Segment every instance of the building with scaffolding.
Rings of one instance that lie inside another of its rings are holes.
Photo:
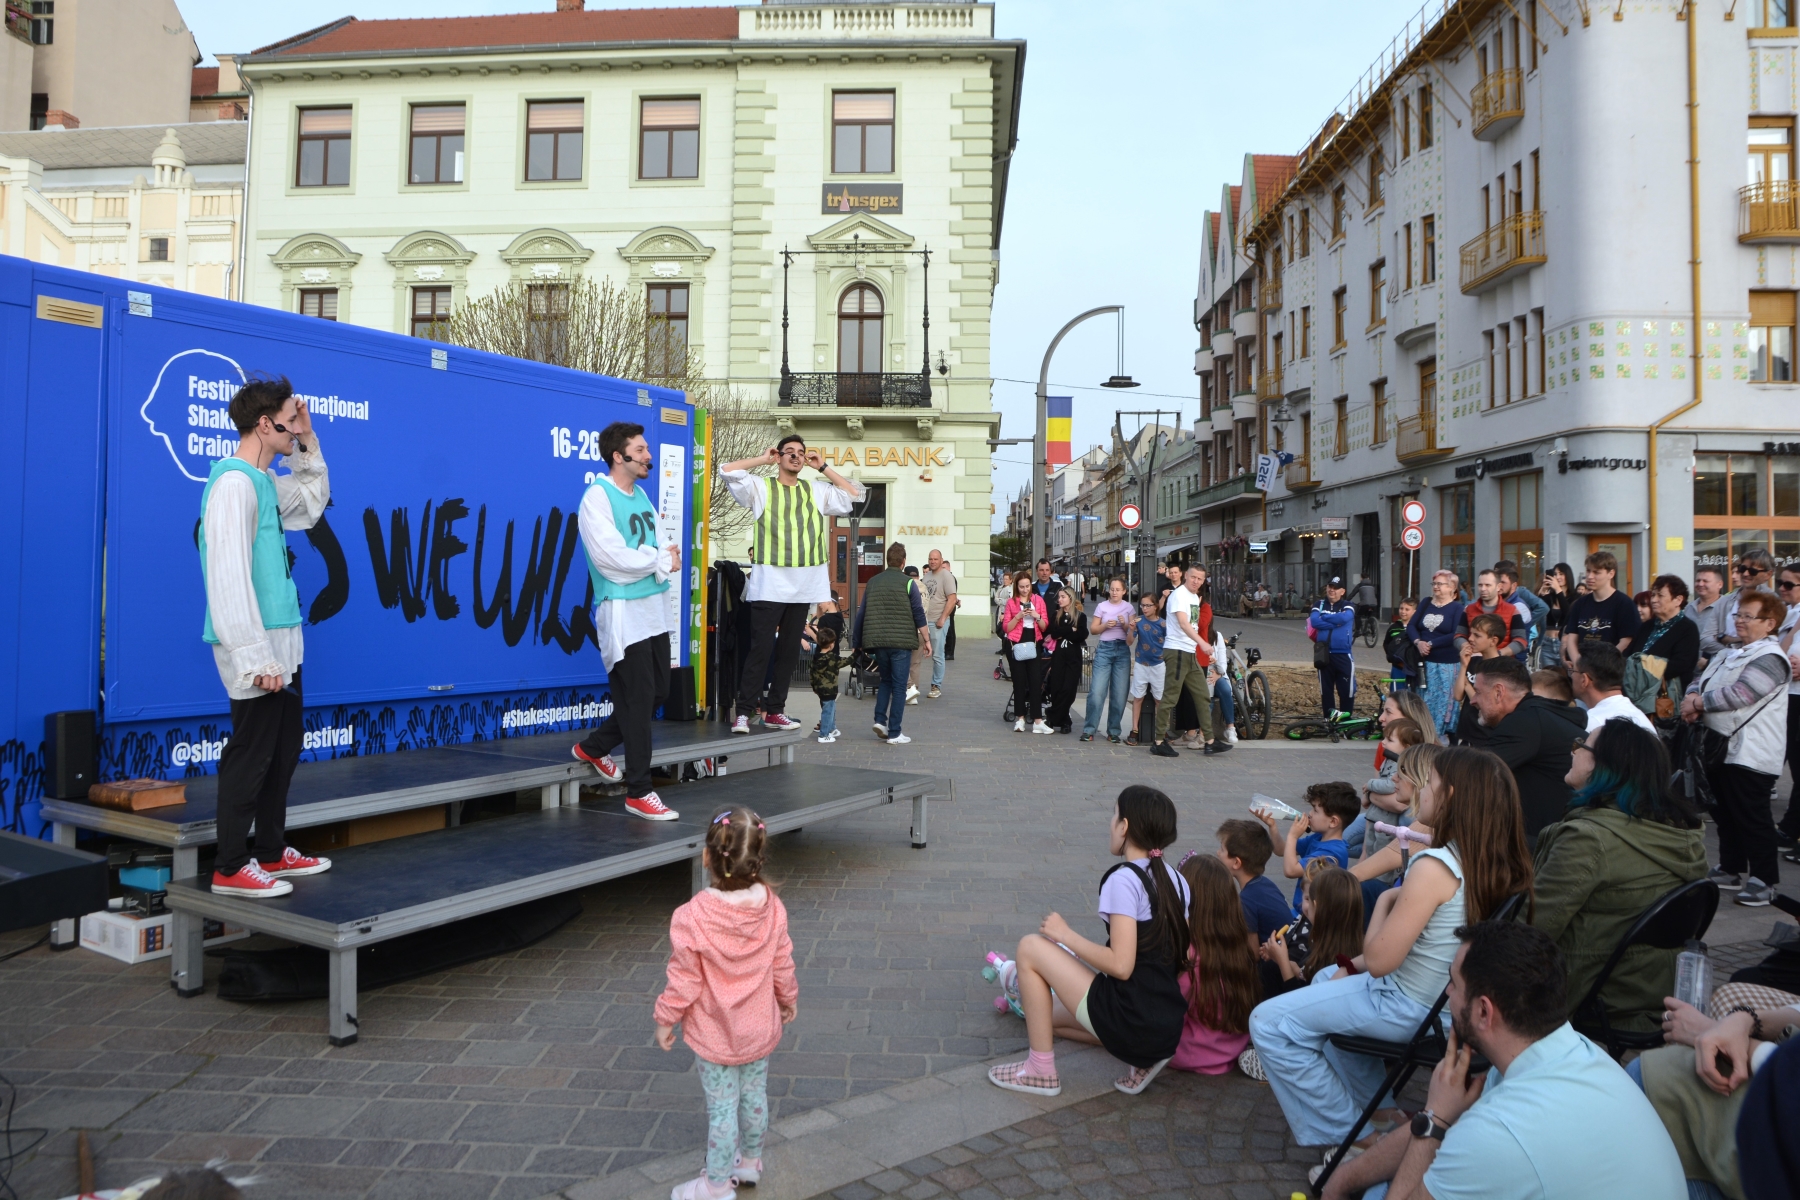
[[[1800,459],[1793,435],[1795,305],[1800,285],[1800,208],[1792,180],[1799,34],[1792,6],[1767,0],[1604,6],[1584,0],[1432,0],[1293,156],[1247,155],[1243,176],[1208,218],[1194,310],[1203,414],[1212,418],[1195,502],[1210,553],[1238,576],[1283,574],[1311,587],[1322,573],[1369,573],[1388,607],[1444,566],[1464,577],[1502,557],[1518,561],[1529,583],[1545,565],[1611,550],[1626,590],[1761,546],[1783,561],[1800,560]],[[1428,509],[1417,554],[1402,547],[1402,505],[1416,498]]]

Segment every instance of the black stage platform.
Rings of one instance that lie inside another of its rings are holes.
[[[666,788],[665,801],[682,814],[678,821],[649,822],[626,814],[621,799],[592,799],[575,806],[521,814],[347,849],[335,855],[330,873],[296,880],[293,894],[268,901],[213,895],[201,878],[178,879],[168,889],[169,908],[187,917],[174,945],[178,986],[186,996],[202,990],[200,918],[213,918],[330,952],[330,1039],[345,1046],[356,1039],[356,948],[368,944],[683,860],[694,863],[695,887],[702,886],[699,855],[708,819],[720,806],[747,805],[761,814],[771,834],[789,831],[861,809],[913,799],[912,844],[926,844],[926,797],[936,782],[929,775],[787,763],[744,774]]]
[[[539,789],[541,808],[576,804],[582,784],[599,778],[592,767],[571,757],[570,748],[583,734],[562,732],[301,763],[292,779],[286,827],[296,829],[533,788]],[[94,831],[173,849],[173,878],[196,876],[200,847],[216,843],[216,775],[187,779],[186,804],[136,813],[103,808],[80,800],[45,799],[42,816],[53,822],[54,841],[73,847],[78,829]],[[732,735],[724,722],[653,722],[652,767],[726,755],[739,770],[760,761],[770,765],[793,761],[793,746],[808,736],[804,730],[778,731],[759,729],[748,735]],[[60,922],[53,929],[52,943],[64,949],[75,944],[73,922]],[[183,986],[177,967],[176,987]]]

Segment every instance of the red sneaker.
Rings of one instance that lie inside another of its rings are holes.
[[[270,898],[289,894],[294,886],[286,880],[274,878],[253,859],[231,876],[215,871],[212,881],[212,890],[215,894],[234,895],[255,898]]]
[[[761,722],[764,727],[785,731],[801,728],[800,724],[783,714],[779,713],[770,714],[766,712],[762,717]]]
[[[657,821],[668,821],[677,819],[679,814],[665,806],[656,792],[652,791],[641,797],[627,797],[625,804],[628,812],[648,820]]]
[[[281,858],[274,861],[261,861],[259,865],[263,871],[273,877],[305,876],[323,873],[330,869],[331,863],[328,858],[305,855],[290,846],[285,848]]]
[[[609,755],[592,756],[584,750],[581,744],[577,743],[571,751],[573,757],[594,767],[602,778],[609,783],[617,783],[623,780],[623,772]]]

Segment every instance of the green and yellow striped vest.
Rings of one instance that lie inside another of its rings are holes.
[[[787,567],[806,567],[824,565],[827,560],[826,519],[820,509],[809,481],[786,486],[774,477],[769,477],[764,509],[756,523],[752,560],[754,564]]]

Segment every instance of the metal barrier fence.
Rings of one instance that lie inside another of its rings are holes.
[[[1343,563],[1327,560],[1322,562],[1286,563],[1257,562],[1243,563],[1209,561],[1202,564],[1207,571],[1212,605],[1215,615],[1239,617],[1305,619],[1306,614],[1323,598],[1323,583],[1333,575],[1343,573]]]

